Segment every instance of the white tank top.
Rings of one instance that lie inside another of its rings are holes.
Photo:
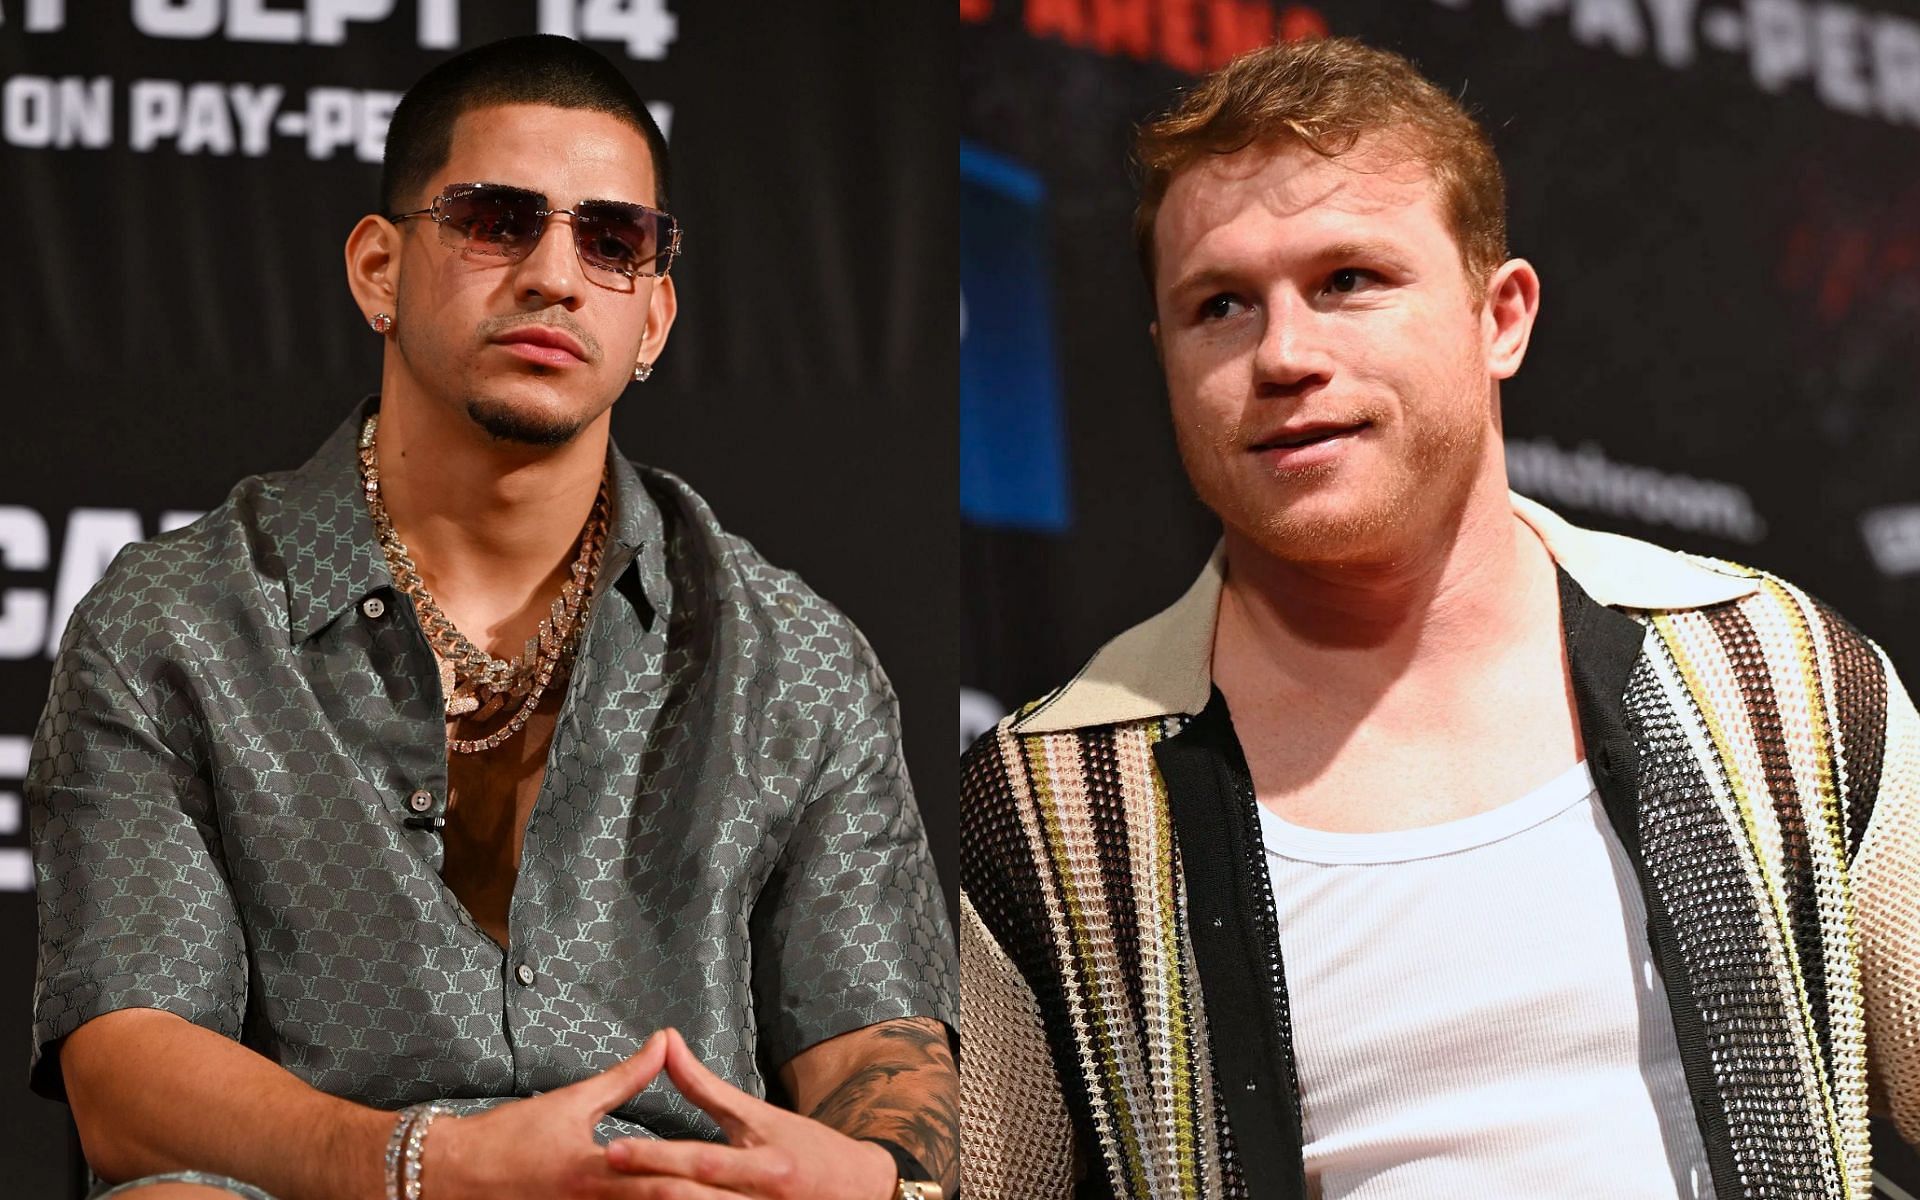
[[[1259,810],[1280,927],[1302,1097],[1306,1166],[1315,1194],[1330,1200],[1433,1200],[1437,1197],[1544,1198],[1563,1200],[1671,1197],[1700,1200],[1714,1195],[1663,989],[1647,945],[1644,904],[1630,862],[1606,819],[1583,762],[1522,799],[1459,821],[1389,833],[1345,834],[1304,829]]]

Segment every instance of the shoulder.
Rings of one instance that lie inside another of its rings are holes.
[[[757,657],[771,661],[776,681],[789,693],[822,690],[844,701],[875,692],[891,701],[892,693],[872,646],[850,618],[792,570],[773,564],[748,539],[724,529],[706,501],[685,481],[671,472],[635,463],[634,468],[660,510],[667,530],[668,569],[678,593],[684,581],[721,623],[732,624],[742,644],[750,637]]]
[[[1885,655],[1878,645],[1827,602],[1796,583],[1770,571],[1732,561],[1665,551],[1662,552],[1746,585],[1734,595],[1697,602],[1614,604],[1645,619],[1672,638],[1710,638],[1721,652],[1736,660],[1763,658],[1771,671],[1806,672],[1836,680],[1850,680],[1864,672],[1878,676],[1884,668]]]
[[[1715,675],[1731,682],[1744,672],[1810,672],[1833,683],[1878,676],[1884,671],[1884,654],[1834,609],[1804,589],[1774,573],[1729,560],[1681,552],[1635,538],[1577,527],[1537,503],[1515,496],[1514,511],[1539,534],[1557,564],[1597,603],[1625,612],[1651,625],[1671,646],[1709,651],[1729,667]]]
[[[1890,721],[1909,705],[1885,652],[1830,605],[1780,575],[1733,561],[1686,554],[1620,536],[1577,531],[1580,553],[1559,560],[1585,591],[1646,627],[1640,660],[1654,689],[1681,713],[1696,713],[1708,729],[1740,746],[1784,743],[1802,749],[1789,756],[1795,762],[1823,764],[1814,773],[1839,788],[1854,844],[1863,831],[1889,746]]]
[[[971,744],[962,757],[962,824],[983,827],[1015,813],[1036,814],[1043,805],[1059,811],[1112,800],[1123,800],[1154,791],[1158,779],[1153,747],[1180,732],[1191,718],[1173,714],[1041,730],[1025,728],[1031,717],[1042,710],[1056,691],[1008,714]]]
[[[1061,897],[1055,890],[1067,879],[1107,881],[1080,895],[1079,905],[1099,906],[1129,889],[1165,867],[1154,855],[1170,850],[1167,799],[1155,750],[1160,742],[1179,733],[1187,719],[1179,716],[1147,718],[1042,732],[1023,732],[1017,711],[975,741],[962,760],[960,803],[960,884],[992,939],[1010,951],[1032,950],[1062,916]]]
[[[1833,606],[1797,584],[1771,572],[1721,564],[1744,571],[1755,587],[1749,593],[1721,603],[1692,607],[1647,610],[1645,617],[1671,653],[1686,661],[1695,693],[1719,690],[1748,708],[1760,697],[1779,711],[1782,718],[1804,714],[1847,743],[1879,739],[1887,719],[1889,701],[1902,699],[1899,681],[1884,650]]]
[[[274,577],[273,557],[259,531],[262,511],[278,502],[278,476],[251,476],[239,482],[220,505],[190,524],[123,547],[75,608],[68,630],[89,636],[111,655],[138,657],[166,645],[209,637],[211,629],[250,630],[285,626],[285,584]]]

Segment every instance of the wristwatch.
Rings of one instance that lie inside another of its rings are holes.
[[[897,1190],[894,1200],[945,1200],[944,1191],[940,1184],[930,1181],[912,1181],[900,1178],[897,1182]]]

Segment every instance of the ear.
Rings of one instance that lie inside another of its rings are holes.
[[[1531,264],[1522,259],[1510,259],[1495,271],[1489,280],[1481,315],[1483,330],[1487,340],[1487,368],[1492,378],[1504,380],[1516,374],[1523,361],[1539,306],[1541,282]]]
[[[375,313],[384,312],[396,315],[399,266],[399,241],[402,235],[398,227],[378,215],[369,215],[362,218],[350,233],[345,246],[345,263],[349,287],[364,317],[371,318]]]
[[[638,358],[647,362],[657,362],[677,314],[677,296],[672,276],[660,276],[655,282],[652,293],[648,300],[648,312]]]

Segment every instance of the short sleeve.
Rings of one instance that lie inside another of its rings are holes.
[[[752,917],[753,985],[763,1055],[775,1068],[819,1041],[880,1021],[924,1015],[954,1026],[957,965],[945,905],[902,757],[896,697],[866,642],[848,625],[853,667],[839,696],[822,762],[771,877],[759,898]]]
[[[961,895],[962,1035],[967,1047],[960,1060],[963,1155],[961,1192],[975,1200],[1064,1200],[1073,1193],[1074,1132],[1047,1043],[1038,1003],[1020,972],[996,940],[963,890]]]
[[[211,790],[187,760],[165,742],[148,708],[78,617],[70,624],[54,669],[49,699],[34,740],[25,787],[36,876],[39,934],[30,1079],[35,1092],[64,1099],[58,1044],[82,1023],[112,1010],[141,1007],[168,1011],[225,1036],[240,1037],[247,982],[244,940],[226,879],[219,869]]]
[[[1887,715],[1885,749],[1875,805],[1854,869],[1855,900],[1859,916],[1869,1064],[1876,1090],[1883,1095],[1900,1135],[1911,1144],[1920,1144],[1920,717],[1890,664],[1882,661],[1887,680]]]

